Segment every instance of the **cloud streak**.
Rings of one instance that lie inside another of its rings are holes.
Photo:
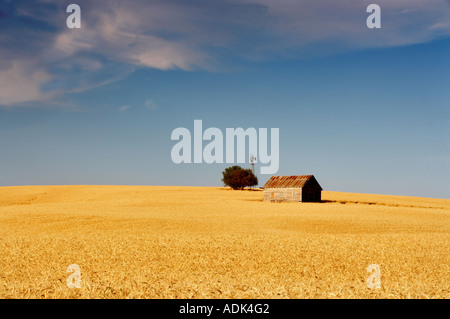
[[[158,105],[152,100],[154,99],[147,99],[145,103],[145,107],[150,110],[153,111],[156,109],[157,109]]]
[[[17,103],[24,103],[32,101],[41,101],[50,99],[54,95],[51,93],[42,92],[42,86],[52,79],[47,71],[38,67],[35,63],[28,61],[13,60],[9,67],[0,71],[0,105],[9,105]]]
[[[126,112],[128,112],[126,111],[132,107],[129,105],[124,105],[119,108],[119,112],[123,113]]]
[[[400,46],[427,42],[450,34],[447,2],[440,0],[421,1],[417,0],[377,1],[382,9],[382,29],[370,30],[364,25],[368,15],[365,10],[370,1],[343,0],[337,1],[282,0],[278,1],[260,0],[209,1],[205,0],[183,1],[179,0],[157,1],[132,0],[126,1],[109,0],[105,1],[77,1],[82,10],[82,29],[68,29],[65,25],[66,15],[64,4],[55,0],[41,0],[41,5],[37,6],[25,1],[6,2],[0,6],[0,85],[0,105],[12,106],[62,97],[67,93],[78,92],[110,83],[122,79],[138,68],[220,71],[230,61],[255,61],[319,56],[370,48]]]

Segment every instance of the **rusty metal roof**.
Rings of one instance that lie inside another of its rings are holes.
[[[318,184],[313,175],[299,175],[295,176],[273,176],[268,180],[264,186],[264,188],[301,188],[311,179],[312,179]]]

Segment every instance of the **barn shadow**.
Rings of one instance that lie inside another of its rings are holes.
[[[387,205],[387,204],[375,202],[358,201],[334,200],[322,200],[322,202],[331,203],[348,204],[355,204],[372,205]]]
[[[320,202],[325,203],[334,203],[347,204],[347,202],[346,201],[332,200],[323,200]]]
[[[263,191],[263,189],[257,188],[246,188],[242,190],[233,190],[232,188],[226,187],[222,187],[221,190],[224,191],[237,191],[235,192],[239,191],[244,192],[248,191],[253,192],[258,192]]]

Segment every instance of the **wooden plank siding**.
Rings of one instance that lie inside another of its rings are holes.
[[[263,195],[264,197],[264,201],[281,202],[281,201],[296,202],[301,202],[302,200],[302,188],[271,188],[269,189],[264,189]]]

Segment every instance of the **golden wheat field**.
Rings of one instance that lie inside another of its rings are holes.
[[[270,203],[262,201],[262,191],[236,191],[216,187],[98,186],[30,186],[26,187],[0,187],[0,298],[446,298],[450,297],[450,200],[334,192],[322,192],[323,203]],[[366,281],[370,274],[366,268],[371,264],[379,264],[381,272],[381,288],[368,289]],[[67,266],[78,264],[81,271],[81,288],[69,288]]]

